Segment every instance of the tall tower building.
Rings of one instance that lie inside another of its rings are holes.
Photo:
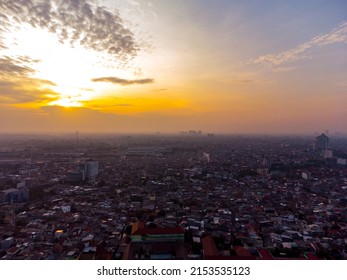
[[[329,137],[322,133],[321,135],[316,137],[315,140],[315,150],[321,151],[323,150],[327,150],[329,146]]]
[[[93,160],[89,160],[85,162],[86,166],[86,177],[89,178],[96,177],[98,175],[99,169],[98,162]]]
[[[79,164],[79,171],[85,172],[84,173],[84,175],[85,179],[89,179],[93,178],[97,176],[99,172],[99,168],[98,161],[92,160],[87,160],[84,162]]]

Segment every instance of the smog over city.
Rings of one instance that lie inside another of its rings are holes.
[[[0,260],[336,260],[347,260],[347,78],[347,1],[341,0],[273,1],[141,0],[11,0],[0,0]],[[103,267],[98,275],[113,272]]]

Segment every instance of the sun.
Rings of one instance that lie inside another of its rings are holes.
[[[53,34],[45,30],[35,28],[29,25],[24,25],[19,28],[12,30],[7,37],[8,44],[12,46],[10,49],[4,51],[3,55],[22,58],[25,57],[30,59],[26,66],[34,70],[30,77],[34,79],[49,81],[44,87],[56,93],[57,95],[54,101],[49,101],[48,106],[80,107],[84,106],[84,102],[96,99],[107,89],[107,85],[100,83],[96,83],[91,80],[96,77],[115,75],[124,76],[126,72],[117,68],[117,67],[107,60],[107,55],[86,48],[77,43],[62,42]]]

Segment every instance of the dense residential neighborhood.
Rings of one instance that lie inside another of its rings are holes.
[[[347,139],[339,135],[329,137],[324,134],[313,136],[257,136],[237,135],[229,136],[205,134],[200,131],[189,131],[176,135],[92,135],[84,137],[76,135],[58,136],[3,135],[0,139],[0,258],[9,259],[181,259],[347,259]]]

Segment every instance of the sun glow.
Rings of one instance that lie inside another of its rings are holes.
[[[137,115],[147,113],[160,112],[169,115],[179,112],[184,113],[188,103],[186,96],[177,96],[177,91],[166,92],[167,88],[161,89],[155,88],[160,86],[152,76],[163,77],[156,73],[156,69],[162,69],[168,62],[162,54],[157,56],[154,64],[153,57],[144,51],[133,52],[133,48],[138,46],[131,46],[131,40],[121,37],[125,34],[119,34],[120,38],[116,38],[107,44],[91,31],[80,31],[86,33],[79,37],[75,33],[74,26],[64,26],[54,29],[54,25],[43,26],[33,25],[29,21],[20,23],[12,16],[5,32],[3,28],[4,45],[11,47],[0,50],[0,57],[6,57],[8,62],[20,67],[13,67],[14,71],[18,70],[18,75],[11,76],[21,87],[24,93],[29,92],[34,97],[29,100],[25,97],[13,103],[14,106],[24,108],[40,108],[54,106],[83,108],[108,114],[127,115]],[[145,77],[141,77],[144,69],[148,72]],[[119,51],[110,52],[111,47]],[[90,40],[85,43],[86,34]],[[105,48],[98,48],[99,44]]]
[[[47,104],[68,107],[82,107],[84,101],[89,101],[99,97],[105,89],[109,89],[110,85],[92,82],[95,77],[116,75],[125,77],[127,75],[126,71],[117,68],[113,61],[107,59],[107,54],[102,54],[92,50],[87,49],[77,43],[73,44],[66,42],[59,42],[58,38],[52,33],[26,25],[26,26],[15,29],[8,33],[7,41],[12,47],[1,52],[3,55],[21,60],[23,66],[33,70],[29,75],[29,78],[42,80],[47,82],[42,87],[57,93],[57,98]],[[25,56],[22,55],[25,48]]]

